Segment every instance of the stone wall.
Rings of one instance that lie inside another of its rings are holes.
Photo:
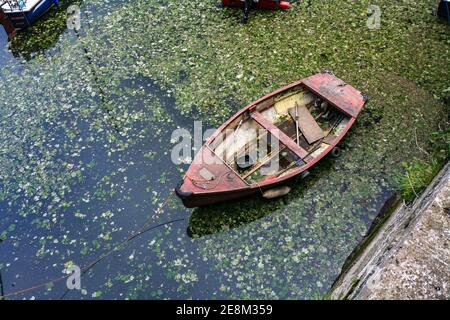
[[[422,195],[410,206],[401,205],[389,218],[360,255],[351,265],[347,271],[337,280],[332,290],[332,298],[339,299],[450,299],[450,164],[447,164]]]

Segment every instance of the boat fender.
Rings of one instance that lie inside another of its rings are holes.
[[[284,186],[282,187],[268,190],[263,193],[263,197],[267,199],[273,199],[281,197],[287,195],[291,190],[291,188],[287,186]]]
[[[330,155],[331,153],[332,157],[337,158],[341,156],[341,152],[342,153],[340,148],[339,147],[335,147],[331,150]]]
[[[183,185],[183,181],[180,181],[175,189],[175,193],[177,194],[180,199],[186,199],[193,195],[193,192],[185,192],[181,191],[181,186]]]
[[[438,6],[438,9],[437,14],[440,18],[447,19],[448,22],[450,22],[450,0],[441,0]]]

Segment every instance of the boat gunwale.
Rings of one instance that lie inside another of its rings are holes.
[[[294,87],[300,85],[307,88],[310,91],[329,103],[343,114],[350,120],[342,131],[325,150],[321,152],[319,156],[311,160],[304,165],[281,177],[276,177],[267,181],[267,179],[260,182],[255,182],[249,185],[245,180],[246,186],[225,190],[205,190],[197,191],[189,190],[194,195],[209,195],[235,193],[259,188],[259,189],[274,185],[280,184],[287,181],[296,176],[309,169],[329,153],[344,137],[353,125],[356,120],[356,117],[351,116],[324,96],[312,89],[303,82],[306,78],[294,82],[265,95],[241,109],[221,125],[205,142],[199,151],[199,155],[203,150],[203,148],[207,148],[208,150],[212,151],[209,146],[220,133],[232,122],[238,117],[244,113],[257,107],[257,105],[270,98]],[[260,112],[274,106],[272,105],[268,105],[258,111]],[[183,178],[183,182],[188,176],[190,167]],[[365,101],[363,100],[361,109],[365,106]],[[230,166],[220,159],[226,167]],[[316,74],[310,77],[318,76]],[[238,175],[241,180],[243,179]]]

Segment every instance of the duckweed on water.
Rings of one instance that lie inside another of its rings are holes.
[[[38,53],[42,53],[47,49],[51,48],[55,45],[62,33],[66,31],[67,10],[70,5],[80,5],[82,1],[80,0],[60,0],[57,6],[53,6],[45,15],[42,19],[37,21],[33,27],[28,29],[26,33],[18,33],[16,37],[12,39],[9,45],[10,50],[14,55],[28,59]]]
[[[405,173],[401,174],[398,179],[399,189],[404,200],[408,203],[412,202],[432,181],[439,172],[443,165],[448,161],[450,154],[450,133],[448,129],[446,131],[440,132],[436,132],[431,135],[431,144],[430,151],[427,151],[418,146],[418,149],[425,154],[423,158],[415,158],[408,162],[403,162],[402,164],[405,170]]]
[[[0,238],[0,268],[7,293],[59,276],[68,261],[83,266],[114,246],[145,222],[172,191],[184,171],[170,162],[170,133],[177,127],[192,128],[194,118],[216,127],[245,104],[280,86],[324,69],[332,69],[342,79],[370,95],[370,101],[342,145],[344,151],[341,159],[327,159],[312,169],[312,175],[300,184],[284,199],[273,201],[251,199],[232,204],[189,211],[173,200],[155,223],[186,216],[185,223],[167,225],[142,236],[113,254],[83,276],[82,292],[69,292],[65,297],[83,299],[120,298],[311,298],[326,293],[347,257],[366,232],[378,211],[395,190],[395,177],[402,171],[401,162],[421,156],[417,146],[428,149],[430,133],[444,126],[447,112],[441,102],[448,92],[448,27],[433,17],[434,1],[401,2],[377,1],[382,10],[381,30],[369,30],[366,25],[368,1],[346,3],[331,1],[296,3],[291,10],[283,12],[255,12],[247,25],[238,24],[238,11],[218,8],[216,1],[90,1],[82,2],[82,29],[79,37],[70,31],[63,32],[49,50],[12,44],[13,51],[20,59],[1,69],[0,76],[4,85],[0,89]],[[14,298],[60,298],[65,291],[63,282]],[[17,38],[33,44],[37,28],[32,28]],[[62,21],[43,20],[38,29]]]

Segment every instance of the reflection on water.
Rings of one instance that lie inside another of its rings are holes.
[[[250,198],[241,199],[237,201],[216,204],[194,209],[189,219],[189,223],[187,233],[190,237],[195,239],[221,232],[226,232],[230,230],[235,229],[261,219],[280,208],[287,206],[294,198],[284,197],[272,200],[265,199],[260,196],[255,196]],[[288,183],[297,190],[297,197],[302,197],[302,191],[305,187],[304,183],[298,183],[294,186],[292,181]]]
[[[267,214],[260,210],[262,200],[254,198],[241,200],[235,203],[231,203],[221,204],[195,209],[189,219],[189,223],[187,233],[190,237],[195,239],[220,232],[225,232],[239,227],[245,225],[262,218]]]
[[[83,267],[114,247],[142,226],[167,199],[167,205],[149,226],[163,225],[140,236],[114,252],[82,276],[82,291],[66,291],[64,281],[49,283],[45,287],[9,298],[136,299],[187,298],[307,298],[326,293],[333,282],[346,258],[366,232],[377,213],[394,191],[393,177],[403,161],[414,154],[414,135],[401,125],[416,121],[429,131],[440,116],[440,106],[431,104],[427,94],[406,95],[412,91],[410,82],[391,81],[388,88],[370,76],[378,69],[353,72],[343,60],[350,53],[328,53],[333,63],[347,78],[367,72],[354,80],[366,91],[375,93],[374,98],[343,142],[344,152],[340,160],[327,159],[312,169],[310,175],[285,198],[271,201],[257,197],[194,210],[186,210],[173,195],[173,189],[187,168],[175,166],[170,160],[172,131],[179,127],[191,130],[194,120],[202,119],[206,127],[216,126],[238,110],[241,105],[281,85],[315,72],[317,65],[301,61],[288,45],[264,41],[270,35],[256,12],[249,32],[227,11],[221,10],[209,2],[125,1],[108,2],[93,0],[82,2],[82,15],[90,19],[78,37],[72,32],[60,32],[56,41],[50,37],[46,54],[37,52],[21,63],[9,53],[1,56],[0,119],[0,267],[6,294],[61,276],[65,267],[73,263]],[[271,17],[274,30],[285,30],[287,21],[275,13],[266,13]],[[333,42],[339,29],[330,26],[320,39],[326,43]],[[304,38],[299,47],[318,41],[313,33],[297,32]],[[337,5],[343,19],[353,12],[354,5]],[[290,26],[314,29],[317,23],[308,21]],[[287,32],[278,32],[277,41],[294,41]],[[345,39],[360,45],[359,33]],[[278,60],[280,56],[293,66],[288,70]],[[295,14],[291,19],[303,18],[300,6]],[[242,46],[242,35],[253,38]],[[284,51],[279,54],[266,54],[275,50]],[[173,225],[163,223],[183,219]],[[424,142],[418,128],[419,143]],[[23,33],[32,40],[32,33]]]

